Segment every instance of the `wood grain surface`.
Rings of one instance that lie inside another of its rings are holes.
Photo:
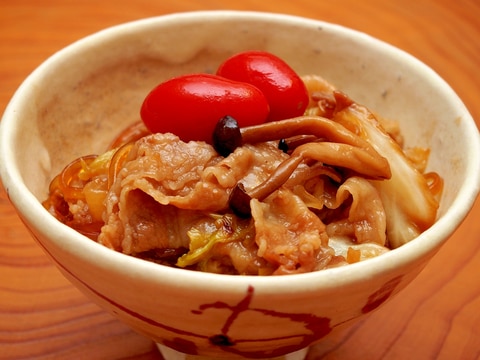
[[[109,26],[132,20],[180,11],[219,9],[253,10],[292,14],[333,22],[363,31],[410,52],[433,68],[451,85],[480,124],[480,2],[476,0],[367,0],[295,0],[258,1],[248,0],[158,1],[142,0],[130,1],[122,0],[84,1],[62,0],[1,0],[0,5],[0,109],[1,113],[16,89],[27,75],[47,57],[73,41]],[[153,343],[130,330],[87,299],[62,276],[32,239],[10,205],[4,190],[0,187],[0,359],[161,359]],[[473,209],[462,225],[413,283],[389,303],[367,318],[329,340],[311,349],[307,359],[480,359],[480,200]]]

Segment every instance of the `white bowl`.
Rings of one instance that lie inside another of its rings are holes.
[[[378,307],[410,283],[464,219],[479,191],[480,150],[478,129],[462,102],[447,84],[430,68],[404,52],[359,32],[319,21],[283,15],[247,12],[214,11],[175,14],[133,22],[110,28],[81,40],[58,52],[38,67],[23,83],[13,97],[3,116],[0,136],[0,171],[5,188],[18,213],[40,245],[69,280],[95,302],[140,333],[181,353],[219,357],[272,357],[290,353],[303,357],[305,348],[325,338],[335,328],[352,322]],[[442,175],[445,185],[437,220],[434,225],[408,244],[376,258],[347,266],[307,274],[271,277],[235,276],[201,273],[162,266],[112,251],[90,240],[53,218],[41,205],[47,194],[49,182],[67,163],[79,156],[103,151],[117,131],[137,119],[141,102],[149,90],[162,80],[183,73],[214,70],[228,55],[245,49],[263,49],[281,56],[300,74],[320,74],[354,99],[386,117],[398,120],[408,145],[428,146],[431,150],[429,169]]]

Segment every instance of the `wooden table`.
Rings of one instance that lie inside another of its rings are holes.
[[[0,112],[4,109],[12,94],[26,76],[48,56],[75,40],[106,27],[131,20],[180,11],[215,9],[259,10],[293,14],[337,23],[366,32],[406,50],[427,63],[453,86],[480,125],[480,3],[476,0],[374,0],[370,1],[346,0],[282,0],[259,2],[251,0],[204,1],[96,0],[75,1],[69,0],[3,0],[0,4]],[[2,187],[0,191],[0,359],[26,358],[111,359],[161,359],[153,343],[130,330],[88,300],[62,276],[32,239],[15,213]],[[369,317],[325,343],[311,349],[308,359],[479,359],[480,352],[480,201],[476,201],[473,210],[460,228],[414,282],[392,301]]]

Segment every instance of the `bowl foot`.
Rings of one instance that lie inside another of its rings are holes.
[[[179,352],[163,345],[156,343],[157,347],[165,360],[213,360],[218,358],[213,358],[204,356],[190,355]],[[308,352],[308,348],[305,348],[285,355],[272,358],[264,359],[265,360],[304,360]],[[249,359],[247,358],[237,358],[240,359]]]

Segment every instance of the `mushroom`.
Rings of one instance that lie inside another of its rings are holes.
[[[282,162],[267,180],[247,192],[240,182],[231,193],[229,206],[239,217],[250,217],[250,207],[249,203],[252,198],[263,200],[286,182],[302,161],[310,159],[332,166],[343,167],[371,179],[390,179],[391,173],[388,161],[377,152],[368,142],[339,124],[329,119],[315,116],[303,116],[297,118],[267,123],[240,129],[241,137],[241,143],[254,143],[299,137],[295,139],[303,139],[293,150],[290,157]]]
[[[287,153],[300,145],[310,142],[319,140],[316,136],[312,135],[302,135],[300,136],[295,136],[288,138],[284,138],[279,140],[278,148],[284,152]]]
[[[237,121],[232,117],[227,115],[219,120],[216,125],[214,130],[213,137],[213,145],[216,151],[221,155],[225,157],[235,150],[239,146],[241,146],[242,142],[242,137],[240,129]]]

